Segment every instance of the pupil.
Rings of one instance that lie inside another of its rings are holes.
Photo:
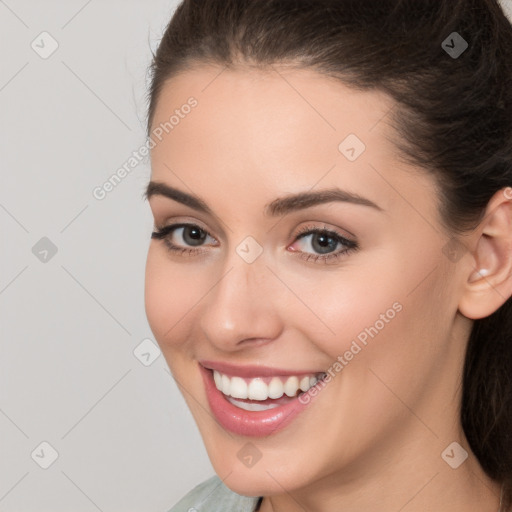
[[[330,251],[335,249],[337,242],[334,238],[324,234],[322,235],[315,235],[313,242],[313,246],[316,251],[322,253],[326,253]],[[315,241],[319,241],[317,247],[315,247]]]
[[[198,245],[206,238],[206,233],[199,229],[192,227],[193,228],[188,227],[184,231],[183,237],[187,244],[192,245]]]

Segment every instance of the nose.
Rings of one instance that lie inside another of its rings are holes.
[[[262,257],[249,265],[235,254],[223,268],[223,272],[218,274],[212,288],[203,301],[199,322],[201,328],[206,338],[217,348],[222,351],[234,351],[251,346],[258,346],[275,339],[280,335],[283,326],[279,310],[279,294],[278,286],[283,286],[274,277]]]

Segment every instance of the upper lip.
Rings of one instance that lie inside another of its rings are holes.
[[[225,362],[205,360],[200,360],[199,364],[208,369],[215,370],[228,375],[249,378],[273,376],[289,376],[294,375],[298,376],[303,375],[317,374],[323,372],[316,370],[292,370],[274,367],[250,365],[236,365]]]

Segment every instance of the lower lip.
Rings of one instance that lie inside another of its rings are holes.
[[[207,398],[210,407],[215,417],[223,428],[233,433],[244,436],[259,437],[265,437],[277,432],[289,425],[297,415],[305,409],[313,399],[311,396],[308,402],[304,404],[297,398],[286,404],[264,411],[247,411],[237,407],[229,402],[223,393],[216,388],[213,378],[213,371],[205,368],[199,364],[199,366],[205,385]]]

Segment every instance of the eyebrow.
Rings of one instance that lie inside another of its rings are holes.
[[[310,191],[287,196],[282,198],[278,198],[265,206],[265,215],[273,217],[284,215],[288,213],[322,204],[338,201],[343,202],[370,207],[382,211],[384,210],[375,203],[368,199],[358,195],[336,188],[323,190],[314,192]],[[160,182],[150,181],[143,196],[148,200],[152,197],[157,195],[166,197],[208,215],[215,216],[212,211],[202,199],[184,192]]]

